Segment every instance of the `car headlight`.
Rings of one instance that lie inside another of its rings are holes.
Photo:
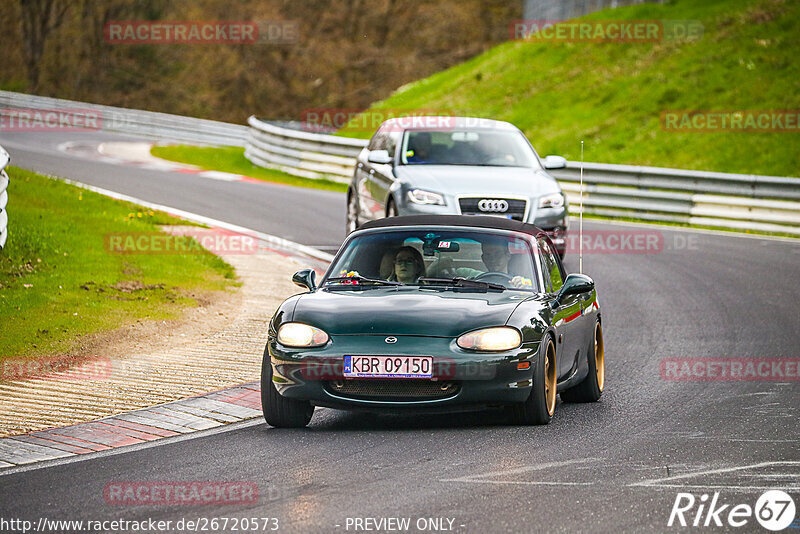
[[[444,197],[440,194],[420,189],[413,189],[408,192],[408,198],[411,203],[429,205],[445,205]]]
[[[286,346],[299,348],[316,347],[324,345],[328,342],[329,338],[328,334],[317,328],[301,323],[291,322],[284,324],[279,328],[277,338],[278,342]]]
[[[564,195],[561,193],[554,193],[540,197],[539,202],[539,208],[558,208],[564,206]]]
[[[519,346],[522,340],[520,332],[516,329],[511,327],[495,327],[486,329],[478,330],[464,334],[457,339],[457,345],[461,348],[466,350],[487,351],[505,351],[513,349]]]

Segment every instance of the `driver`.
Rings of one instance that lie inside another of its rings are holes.
[[[407,152],[407,163],[423,163],[428,162],[431,158],[432,142],[430,133],[426,132],[418,132],[413,134],[413,136],[409,141],[409,149]]]
[[[493,240],[485,242],[481,244],[482,254],[481,258],[488,271],[508,273],[508,266],[511,256],[507,242],[498,240],[498,241]]]
[[[511,258],[511,254],[508,247],[508,243],[505,239],[499,238],[497,239],[490,239],[481,243],[481,249],[482,253],[481,258],[487,270],[483,271],[466,267],[452,269],[452,260],[448,259],[443,259],[439,266],[443,274],[445,273],[466,278],[475,278],[488,272],[502,273],[511,275],[510,285],[518,288],[530,286],[530,281],[522,276],[513,275],[513,273],[509,273],[509,263]]]

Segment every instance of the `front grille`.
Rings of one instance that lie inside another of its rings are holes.
[[[515,220],[524,221],[524,219],[527,201],[518,199],[507,199],[492,197],[477,197],[473,198],[463,198],[459,199],[460,210],[463,215],[493,215],[509,217]],[[480,209],[479,205],[483,200],[492,201],[503,201],[508,204],[508,209],[504,211],[485,211]]]
[[[421,379],[355,379],[351,380],[329,381],[325,386],[328,391],[338,396],[366,400],[398,401],[417,400],[429,400],[445,398],[455,395],[459,390],[459,384],[452,382],[444,382]]]

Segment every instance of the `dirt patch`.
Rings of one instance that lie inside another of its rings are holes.
[[[132,293],[138,291],[147,290],[162,289],[166,286],[164,284],[146,285],[140,281],[136,280],[131,280],[127,281],[122,281],[109,287],[125,293]]]

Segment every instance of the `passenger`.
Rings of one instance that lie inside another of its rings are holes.
[[[476,147],[476,151],[479,155],[479,160],[475,163],[490,165],[496,165],[503,166],[514,165],[516,160],[513,155],[508,152],[508,148],[499,142],[492,136],[486,135],[481,138],[480,144]]]
[[[394,271],[388,280],[393,281],[398,281],[405,284],[414,284],[418,283],[419,278],[425,274],[425,269],[423,257],[418,250],[409,246],[405,246],[398,249],[394,261]]]

